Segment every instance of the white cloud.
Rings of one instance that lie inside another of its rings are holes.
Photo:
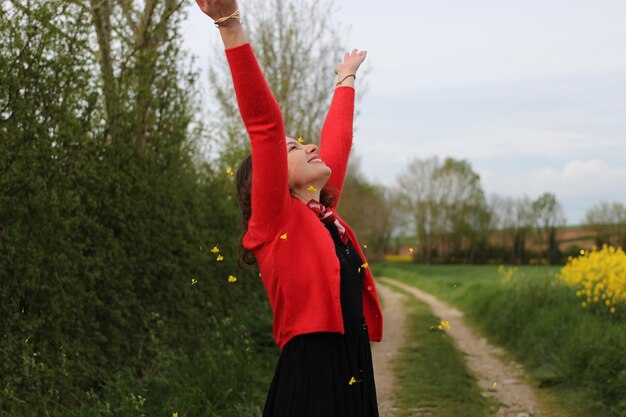
[[[542,185],[558,191],[563,198],[606,198],[623,199],[626,195],[626,167],[613,167],[598,159],[569,161],[559,172],[551,168],[546,168],[535,174],[531,175],[529,182]]]

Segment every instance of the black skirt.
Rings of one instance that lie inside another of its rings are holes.
[[[346,246],[341,242],[337,229],[331,222],[326,224],[335,242],[337,256],[340,261],[341,271],[341,302],[345,335],[337,332],[318,332],[298,335],[292,338],[282,349],[270,387],[262,417],[379,417],[371,351],[367,327],[363,314],[361,293],[362,279],[361,259],[350,242]]]

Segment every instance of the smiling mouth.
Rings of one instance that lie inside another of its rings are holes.
[[[316,162],[323,162],[320,157],[316,156],[312,158],[307,162],[311,163]]]

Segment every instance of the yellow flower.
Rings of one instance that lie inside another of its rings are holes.
[[[191,283],[191,285],[193,285],[197,284],[198,281],[196,280],[198,279],[192,278]]]
[[[409,253],[411,254],[415,251],[414,250],[411,246],[409,249]]]
[[[302,137],[300,137],[302,136],[298,137],[297,141],[300,143],[303,143],[304,141]]]
[[[222,255],[218,255],[216,259],[218,262],[219,262],[223,260],[223,256]]]
[[[230,282],[236,282],[237,280],[237,278],[232,275],[229,275],[228,280]]]
[[[281,235],[280,238],[280,239],[285,240],[287,240],[287,233],[285,233]]]
[[[219,251],[219,250],[218,246],[214,246],[211,250],[212,253],[218,253]]]
[[[228,167],[227,167],[226,171],[227,175],[232,176],[234,175],[232,168],[230,166]]]
[[[438,327],[441,330],[446,329],[450,329],[451,326],[450,325],[449,321],[442,321]]]
[[[576,296],[581,299],[581,307],[586,308],[592,303],[596,303],[602,308],[614,314],[612,309],[618,307],[626,302],[626,255],[622,248],[617,248],[605,244],[599,249],[594,246],[591,251],[581,250],[581,256],[574,258],[569,258],[567,263],[557,275],[558,279],[576,288]]]
[[[313,192],[317,191],[317,189],[311,185],[310,184],[307,188],[308,191],[312,191]]]

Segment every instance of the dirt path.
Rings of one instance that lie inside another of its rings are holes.
[[[396,384],[395,377],[390,366],[391,361],[397,354],[400,347],[404,345],[405,329],[405,316],[402,306],[407,297],[403,294],[394,291],[385,285],[377,285],[377,291],[383,302],[383,320],[384,330],[382,343],[371,343],[375,379],[379,412],[380,417],[394,417],[396,408],[394,404],[393,392]]]
[[[521,365],[502,359],[504,351],[491,345],[481,336],[465,324],[463,317],[463,313],[449,306],[435,297],[416,288],[388,278],[380,278],[381,282],[390,285],[395,285],[405,290],[429,305],[434,315],[450,322],[451,327],[447,332],[454,340],[459,350],[464,352],[468,368],[474,373],[484,396],[493,397],[500,403],[500,408],[496,414],[497,417],[515,417],[542,416],[538,409],[533,389],[527,384]],[[393,397],[387,391],[393,392],[393,378],[385,374],[390,372],[384,367],[385,354],[394,355],[403,342],[403,338],[396,333],[402,331],[404,324],[400,298],[384,285],[380,285],[376,288],[385,300],[383,342],[374,345],[373,352],[377,389],[381,394],[380,402],[389,401]],[[384,408],[380,407],[381,417],[394,415],[381,413]],[[379,388],[379,377],[384,385]],[[495,381],[496,387],[492,389]]]

